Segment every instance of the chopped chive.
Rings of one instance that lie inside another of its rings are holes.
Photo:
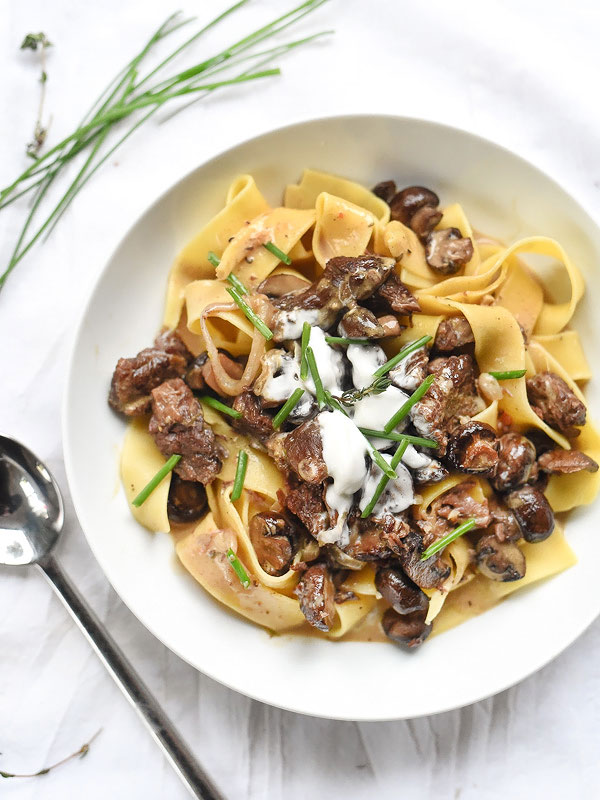
[[[215,268],[219,266],[220,262],[219,258],[214,251],[208,251],[207,258],[208,260]]]
[[[334,336],[325,336],[325,341],[329,344],[348,344],[369,345],[373,343],[373,340],[366,339],[362,338],[353,338]]]
[[[377,377],[382,376],[386,374],[405,358],[412,353],[427,344],[432,338],[430,335],[426,335],[411,343],[402,348],[398,354],[397,354],[376,370],[373,374]]]
[[[399,442],[406,441],[410,444],[416,445],[429,448],[437,448],[439,443],[434,440],[425,438],[402,433],[397,433],[392,431],[388,432],[364,428],[360,427],[359,430],[366,436],[373,438],[381,438]]]
[[[264,247],[286,265],[291,265],[292,261],[287,254],[286,254],[281,250],[272,242],[268,242],[263,244]]]
[[[297,404],[304,393],[304,389],[297,387],[292,394],[278,412],[273,419],[273,427],[277,430],[287,418],[293,409]]]
[[[521,378],[526,374],[527,370],[525,369],[516,369],[518,370],[500,371],[490,371],[489,374],[499,381],[513,379]]]
[[[244,588],[246,589],[250,587],[250,579],[243,566],[240,561],[231,548],[229,548],[226,553],[228,559],[232,566],[232,567]]]
[[[435,375],[429,375],[409,398],[405,402],[395,414],[389,420],[384,427],[384,431],[386,434],[393,430],[409,413],[412,408],[423,396],[431,386],[435,379]]]
[[[247,295],[249,292],[245,285],[232,273],[227,276],[227,280],[230,284],[239,294],[243,295]]]
[[[385,489],[390,479],[387,474],[384,474],[380,480],[371,499],[361,514],[361,518],[366,518],[371,514],[377,503],[381,495]],[[390,468],[394,470],[394,474],[403,457],[408,446],[409,442],[406,440],[400,443],[393,456],[390,463]]]
[[[216,399],[210,396],[200,396],[199,400],[211,407],[235,419],[241,418],[242,414],[236,410]]]
[[[423,553],[421,557],[421,561],[424,561],[437,553],[465,533],[476,527],[476,521],[471,518],[464,522],[455,529],[428,547]]]
[[[301,343],[301,353],[300,376],[302,380],[306,380],[308,373],[308,363],[306,359],[306,349],[310,341],[311,329],[310,324],[306,320],[303,324]]]
[[[235,477],[231,497],[232,502],[240,499],[244,483],[247,468],[248,458],[248,453],[244,450],[240,450],[238,454]]]
[[[265,339],[269,340],[273,338],[273,333],[263,321],[251,308],[235,288],[231,287],[227,287],[227,291],[238,306],[250,322],[258,329]]]
[[[157,487],[161,482],[173,469],[182,457],[181,455],[176,454],[171,456],[133,500],[132,505],[136,507],[140,507],[145,502],[149,496]]]
[[[331,394],[328,390],[325,390],[325,401],[327,405],[334,409],[338,410],[346,416],[349,416],[348,412],[344,408],[341,403],[338,402]]]
[[[308,365],[315,386],[316,398],[320,410],[326,403],[326,398],[321,378],[318,370],[314,353],[311,347],[307,345],[306,352],[306,358]]]

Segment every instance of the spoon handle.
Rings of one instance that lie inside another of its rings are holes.
[[[109,672],[139,715],[177,773],[192,795],[203,800],[224,800],[222,796],[189,750],[174,726],[121,650],[98,618],[82,597],[54,558],[50,555],[38,565]]]

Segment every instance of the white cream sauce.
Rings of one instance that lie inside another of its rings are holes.
[[[420,469],[429,465],[432,463],[432,459],[428,456],[416,450],[414,446],[409,444],[402,459],[403,462],[409,467],[413,469]]]
[[[343,353],[329,346],[325,340],[325,335],[322,329],[317,327],[312,327],[310,336],[309,345],[313,350],[318,371],[324,388],[328,390],[335,395],[341,394],[343,390],[341,386],[345,370]],[[306,389],[314,395],[316,394],[314,383],[310,374],[304,384]]]
[[[374,381],[374,372],[385,363],[387,359],[382,348],[376,345],[362,345],[352,344],[347,347],[346,354],[348,359],[352,365],[352,380],[355,388],[360,389],[368,386]]]
[[[357,426],[381,431],[389,420],[404,403],[408,399],[408,395],[395,387],[390,386],[383,393],[376,395],[369,395],[353,405],[354,411],[353,421]],[[390,448],[390,440],[375,438],[370,441],[378,450]],[[404,429],[407,423],[404,419],[394,430],[399,431]]]
[[[350,419],[337,410],[321,412],[316,418],[319,424],[322,442],[323,456],[329,476],[334,480],[327,488],[325,498],[331,517],[335,522],[333,527],[319,535],[319,542],[324,543],[336,542],[343,545],[348,542],[349,535],[346,520],[352,505],[354,494],[364,485],[368,471],[366,459],[367,451],[367,442]]]
[[[270,373],[262,388],[261,395],[265,400],[275,402],[285,402],[296,389],[301,386],[299,374],[299,365],[295,358],[289,353],[279,350],[270,350],[263,358],[263,363],[268,366]]]
[[[297,339],[301,337],[304,322],[308,322],[311,326],[317,326],[324,313],[322,309],[303,309],[299,308],[288,310],[280,310],[277,315],[278,328],[282,339]]]
[[[421,355],[425,349],[425,346],[411,354],[400,362],[396,367],[389,372],[389,376],[395,386],[408,391],[412,393],[417,389],[422,380],[422,371],[416,368],[421,360]]]
[[[374,508],[372,514],[378,518],[385,513],[395,514],[399,513],[413,504],[415,500],[411,475],[408,470],[403,464],[399,464],[395,470],[398,476],[397,480],[390,480]],[[376,464],[371,463],[361,494],[359,506],[362,512],[373,496],[383,473]],[[393,456],[384,453],[383,457],[389,465]]]

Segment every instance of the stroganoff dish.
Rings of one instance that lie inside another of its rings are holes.
[[[229,608],[272,631],[310,632],[336,639],[392,640],[410,648],[494,605],[511,592],[569,567],[575,560],[557,515],[593,500],[598,490],[600,441],[579,386],[591,377],[577,332],[568,327],[584,289],[581,275],[556,240],[532,237],[508,246],[472,230],[460,204],[441,207],[435,192],[415,185],[398,191],[393,180],[373,188],[307,169],[299,183],[286,187],[283,206],[271,207],[250,175],[239,176],[230,186],[225,206],[178,255],[169,276],[163,329],[152,346],[117,363],[109,393],[110,406],[131,419],[122,452],[122,480],[132,514],[149,531],[172,532],[180,562],[211,595]],[[553,266],[540,277],[526,260],[529,254],[546,256]],[[569,284],[568,296],[556,299],[555,277]]]

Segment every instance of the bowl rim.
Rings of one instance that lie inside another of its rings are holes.
[[[300,118],[289,124],[266,129],[250,137],[237,141],[225,149],[214,152],[175,179],[139,212],[119,238],[89,288],[74,334],[69,355],[61,409],[61,426],[63,457],[69,490],[76,516],[87,543],[103,574],[121,601],[143,626],[165,647],[195,669],[224,686],[249,698],[283,710],[311,717],[344,721],[374,722],[379,721],[394,721],[435,715],[462,708],[494,696],[522,682],[547,665],[574,643],[600,615],[600,603],[597,609],[587,606],[587,613],[574,621],[568,636],[560,642],[560,647],[550,657],[544,656],[515,678],[511,676],[504,681],[500,680],[493,691],[486,690],[474,691],[472,695],[459,701],[450,701],[433,709],[425,709],[418,714],[402,715],[396,713],[374,716],[350,714],[344,715],[309,711],[290,704],[275,702],[261,692],[238,688],[229,683],[213,670],[200,668],[175,647],[165,643],[153,625],[143,620],[123,598],[109,577],[102,564],[102,559],[80,520],[80,510],[84,505],[76,490],[75,467],[73,462],[69,418],[69,409],[76,364],[76,354],[89,312],[108,267],[132,231],[140,221],[199,170],[241,148],[252,144],[264,138],[310,125],[332,122],[350,123],[357,120],[391,121],[395,124],[422,124],[463,136],[494,148],[528,168],[536,171],[573,202],[581,219],[597,230],[600,239],[600,226],[586,208],[583,200],[561,175],[560,181],[534,160],[526,158],[493,138],[472,132],[462,127],[426,117],[365,112],[324,115],[316,117]]]

